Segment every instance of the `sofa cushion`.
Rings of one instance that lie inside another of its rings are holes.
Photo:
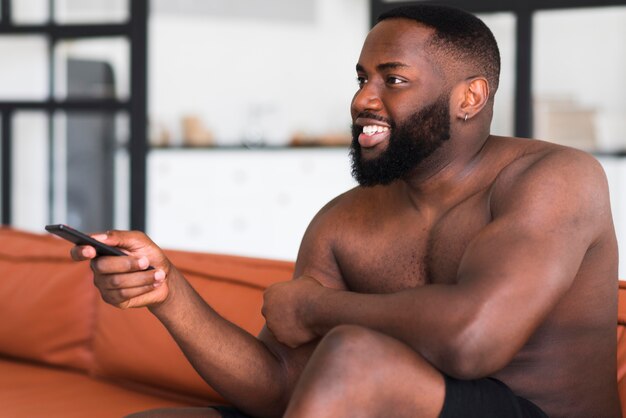
[[[33,234],[0,227],[0,301],[0,354],[67,367],[86,369],[90,367],[90,334],[94,322],[96,293],[92,283],[92,276],[88,263],[76,263],[71,260],[69,254],[70,244],[51,235]]]
[[[193,406],[199,404],[165,398],[156,393],[142,393],[131,388],[112,384],[108,382],[94,379],[82,373],[0,358],[0,415],[4,417],[21,418],[41,417],[52,418],[97,418],[122,417],[134,412],[163,407]]]
[[[221,402],[222,398],[203,381],[188,362],[172,338],[158,320],[145,309],[120,310],[101,302],[98,307],[98,318],[93,345],[95,357],[93,373],[98,376],[141,383],[181,393],[191,394],[206,401],[211,400]],[[261,315],[262,293],[266,286],[273,282],[291,279],[294,263],[278,261],[210,254],[173,251],[167,251],[168,256],[203,298],[220,314],[253,334],[257,334],[265,323]]]

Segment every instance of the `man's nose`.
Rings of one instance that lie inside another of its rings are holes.
[[[383,106],[382,101],[378,92],[374,85],[369,83],[366,83],[356,92],[352,102],[352,111],[357,113],[365,111],[380,111]]]

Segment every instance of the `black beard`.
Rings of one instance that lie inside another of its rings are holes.
[[[391,131],[387,149],[374,159],[369,160],[363,159],[361,147],[358,141],[358,137],[363,127],[352,125],[352,141],[350,153],[352,160],[352,175],[361,186],[387,185],[398,179],[404,178],[416,167],[439,148],[450,138],[450,126],[449,97],[444,94],[434,103],[423,108],[408,117],[406,121],[397,126],[390,120]]]

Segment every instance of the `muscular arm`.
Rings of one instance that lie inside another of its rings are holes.
[[[455,285],[428,285],[392,294],[376,295],[331,290],[320,288],[306,300],[303,321],[320,336],[338,324],[363,325],[391,335],[409,344],[442,371],[461,378],[474,378],[491,374],[508,364],[570,287],[587,252],[602,236],[609,236],[612,224],[606,183],[601,168],[589,157],[573,151],[564,151],[548,155],[497,183],[491,195],[492,220],[468,245],[459,266]]]

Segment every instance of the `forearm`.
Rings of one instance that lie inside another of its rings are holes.
[[[280,359],[260,340],[218,315],[195,291],[174,268],[170,273],[170,296],[163,304],[149,308],[153,314],[163,323],[201,377],[225,398],[244,411],[252,413],[256,416],[277,416],[281,414],[287,401],[285,398],[288,386],[287,374]]]
[[[476,308],[481,304],[473,303],[458,286],[436,285],[429,285],[392,294],[362,294],[350,292],[327,290],[323,297],[311,300],[307,310],[308,325],[320,336],[324,335],[334,327],[343,324],[361,325],[384,333],[404,342],[418,352],[436,367],[443,372],[460,377],[470,377],[489,373],[508,357],[509,353],[499,349],[497,355],[493,354],[490,347],[497,347],[498,340],[504,334],[494,335],[491,341],[483,336],[490,333],[488,325],[480,323],[482,313]]]

